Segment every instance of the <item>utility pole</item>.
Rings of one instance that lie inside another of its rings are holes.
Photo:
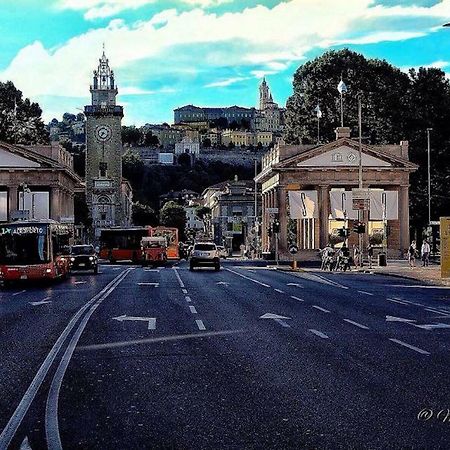
[[[255,159],[254,164],[254,174],[255,178],[254,189],[254,219],[255,241],[255,249],[256,257],[258,257],[259,253],[259,238],[258,233],[259,229],[258,210],[258,185],[256,180],[257,174],[257,159]]]
[[[430,226],[431,222],[431,147],[430,132],[434,129],[430,128],[426,128],[427,134],[427,157],[428,163],[427,161],[428,179],[428,226]]]
[[[358,122],[359,134],[358,138],[359,152],[359,169],[358,174],[359,188],[362,189],[363,187],[363,177],[362,154],[362,111],[361,94],[358,94]],[[358,242],[360,254],[359,263],[360,267],[364,266],[363,265],[363,237],[360,232],[358,235],[359,240]],[[361,224],[363,220],[364,211],[359,209],[358,212],[358,220]]]

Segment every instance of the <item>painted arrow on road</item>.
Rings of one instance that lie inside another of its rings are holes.
[[[127,321],[139,321],[148,322],[148,329],[151,330],[155,330],[156,328],[156,318],[140,317],[129,316],[125,315],[121,315],[121,316],[111,318],[120,322]]]
[[[52,297],[48,297],[38,302],[29,302],[30,304],[34,306],[38,306],[51,303],[52,302],[48,300]]]
[[[278,323],[282,326],[285,327],[291,327],[284,321],[287,320],[291,320],[291,318],[271,313],[267,313],[261,316],[260,315],[260,319],[271,319]]]
[[[408,319],[392,316],[387,315],[386,317],[386,321],[389,322],[397,322],[412,323],[417,321],[412,319]]]

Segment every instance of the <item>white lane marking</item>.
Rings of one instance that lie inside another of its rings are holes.
[[[274,290],[279,293],[284,294],[285,292],[279,289],[277,289],[275,288]]]
[[[384,285],[387,286],[392,287],[409,288],[413,288],[432,289],[441,289],[446,290],[450,289],[450,287],[448,286],[443,286],[425,285]]]
[[[81,284],[85,284],[88,282],[84,281],[74,281],[73,284],[77,285]]]
[[[260,319],[272,319],[280,325],[287,328],[291,326],[285,322],[285,320],[289,320],[292,318],[271,313],[267,313],[261,316],[260,315]]]
[[[64,376],[71,359],[76,346],[90,318],[98,307],[115,289],[131,271],[133,269],[127,269],[117,276],[109,285],[90,301],[86,305],[87,312],[81,320],[67,347],[55,373],[49,389],[46,405],[45,420],[46,439],[49,450],[58,449],[62,449],[61,439],[59,431],[58,410],[59,394]]]
[[[386,321],[389,322],[398,322],[411,323],[416,321],[412,319],[407,319],[394,316],[386,315]]]
[[[346,322],[363,329],[369,330],[370,328],[364,325],[358,323],[349,319],[342,319]]]
[[[195,306],[190,305],[189,308],[191,313],[193,314],[197,314],[197,310],[196,310]]]
[[[188,296],[186,296],[185,299],[187,302],[191,302],[191,298]]]
[[[182,289],[182,293],[185,294],[189,293],[188,292],[188,290],[186,289]]]
[[[226,270],[245,279],[246,279],[262,286],[267,287],[265,288],[269,288],[272,287],[268,285],[252,278],[246,276],[230,269],[228,267]]]
[[[313,276],[316,277],[326,284],[332,285],[343,289],[348,289],[350,288],[334,281],[330,280],[325,277],[316,274],[316,275]]]
[[[51,301],[49,301],[51,297],[47,297],[43,299],[43,300],[35,302],[30,302],[28,303],[34,306],[37,306],[51,303]]]
[[[32,448],[29,443],[28,437],[26,435],[19,449],[20,450],[32,450]]]
[[[425,305],[418,303],[406,300],[402,298],[396,297],[392,297],[393,299],[404,302],[408,304],[414,305],[417,306],[424,307]]]
[[[398,304],[407,305],[408,305],[407,303],[397,300],[390,298],[386,298],[387,301],[393,302]]]
[[[321,307],[314,305],[312,305],[312,307],[326,313],[330,313],[330,311]]]
[[[26,290],[23,290],[12,294],[12,296],[16,296],[26,292]]]
[[[424,350],[409,344],[399,340],[390,338],[389,340],[402,346],[406,347],[419,353],[425,355],[430,355],[430,353]]]
[[[304,300],[300,298],[295,296],[291,296],[292,299],[302,302],[304,302]]]
[[[142,317],[129,316],[125,315],[121,315],[121,316],[111,318],[120,322],[127,321],[141,321],[148,322],[148,329],[151,330],[155,330],[156,328],[156,318]]]
[[[220,285],[227,286],[228,288],[229,284],[228,282],[219,281],[221,282],[217,282],[216,285]]]
[[[359,290],[356,292],[360,292],[359,293],[371,296],[374,296],[374,294],[366,291]]]
[[[158,269],[144,269],[145,272],[154,272],[158,273],[161,271]]]
[[[72,318],[55,343],[43,362],[27,390],[23,396],[10,419],[0,435],[0,449],[7,448],[9,445],[35,397],[47,374],[57,355],[61,349],[67,337],[75,326],[79,319],[87,309],[106,293],[109,295],[110,289],[116,287],[130,271],[123,271],[79,310]]]
[[[421,325],[413,324],[414,326],[425,330],[430,331],[434,329],[445,329],[450,328],[450,324],[438,323],[434,323],[436,324],[425,324]]]
[[[287,283],[287,286],[294,286],[299,288],[303,288],[304,287],[300,284],[296,283]]]
[[[206,328],[203,322],[204,321],[197,319],[199,320],[195,320],[196,323],[199,330],[202,331],[206,330]]]
[[[185,288],[185,286],[178,272],[178,269],[174,267],[173,270],[176,276],[181,288]]]
[[[111,270],[118,271],[116,270],[121,270],[121,267],[116,267]]]
[[[328,339],[329,337],[325,334],[317,330],[313,329],[309,329],[310,332],[317,336],[322,338],[323,339]]]
[[[137,285],[142,286],[146,286],[159,287],[159,283],[151,282],[138,282]]]
[[[425,308],[426,311],[432,312],[436,314],[440,314],[440,317],[450,317],[448,311],[436,310],[438,309]]]

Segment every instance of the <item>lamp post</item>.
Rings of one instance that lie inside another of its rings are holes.
[[[427,134],[427,159],[428,181],[428,226],[430,226],[431,222],[431,147],[430,132],[434,129],[430,128],[426,128]]]
[[[343,102],[343,95],[346,94],[348,89],[341,76],[341,79],[339,83],[337,88],[340,94],[340,99],[341,119],[341,127],[345,126],[344,125],[344,121]]]
[[[320,140],[320,119],[322,118],[322,114],[319,103],[314,110],[316,114],[317,120],[317,143],[319,146]]]
[[[359,159],[358,182],[359,188],[362,189],[363,187],[363,177],[362,154],[362,111],[361,92],[358,95],[358,143]],[[360,254],[359,261],[360,268],[363,264],[363,237],[360,232],[358,235],[358,242]],[[358,222],[361,223],[364,215],[364,211],[358,210]]]

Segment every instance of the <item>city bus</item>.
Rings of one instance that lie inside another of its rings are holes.
[[[67,277],[69,270],[69,261],[67,257],[68,249],[73,240],[73,226],[66,224],[61,224],[51,220],[29,220],[0,224],[0,279],[5,287],[12,282],[62,279]]]
[[[160,226],[160,227],[151,228],[150,231],[152,237],[162,237],[166,238],[167,244],[167,260],[175,260],[179,259],[179,246],[178,229],[169,227]]]
[[[112,263],[119,261],[127,261],[129,260],[135,263],[139,263],[142,259],[141,242],[142,238],[145,237],[151,236],[151,227],[132,227],[128,228],[113,228],[100,230],[100,249],[99,258],[108,260]]]

